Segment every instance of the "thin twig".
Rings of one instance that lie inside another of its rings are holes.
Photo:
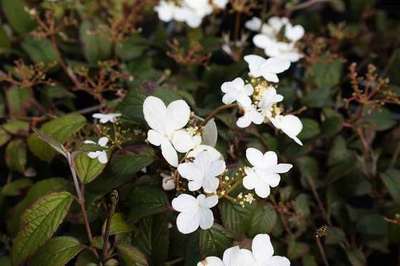
[[[322,258],[325,266],[329,266],[328,259],[327,261],[326,255],[319,236],[317,236],[315,237],[320,253]]]
[[[330,224],[331,226],[331,222],[326,210],[317,192],[314,181],[311,179],[313,178],[307,175],[306,178],[307,181],[309,185],[310,186],[315,199],[317,202],[318,206],[324,217],[324,218],[329,226]]]
[[[230,104],[226,105],[223,105],[217,108],[213,111],[204,119],[203,124],[204,125],[206,125],[209,121],[210,120],[214,117],[219,113],[224,110],[237,107],[239,105],[235,104]]]

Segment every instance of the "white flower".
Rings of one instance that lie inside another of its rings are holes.
[[[114,123],[118,120],[116,119],[122,115],[119,113],[110,113],[106,114],[100,113],[96,113],[92,115],[92,117],[100,120],[98,121],[102,124],[108,123],[109,122]]]
[[[211,228],[214,222],[214,217],[211,208],[217,205],[218,201],[218,196],[214,195],[209,197],[207,197],[203,194],[198,195],[196,198],[188,194],[182,194],[172,200],[172,207],[177,211],[181,213],[178,216],[176,221],[177,227],[180,232],[184,234],[188,234],[196,231],[199,227],[204,230]]]
[[[297,25],[293,26],[287,18],[271,17],[267,24],[263,24],[261,28],[261,33],[254,36],[253,43],[258,47],[264,50],[265,54],[270,57],[276,57],[294,62],[298,61],[303,56],[298,50],[296,46],[296,42],[301,39],[304,35],[304,29],[301,25]],[[281,40],[282,36],[280,36],[282,33],[286,40]]]
[[[252,31],[259,31],[261,29],[262,23],[261,19],[257,17],[254,17],[250,20],[246,21],[245,26],[248,29]]]
[[[206,258],[202,261],[197,264],[197,266],[253,266],[255,265],[255,261],[253,257],[253,255],[251,251],[246,249],[240,249],[239,246],[235,246],[225,250],[225,251],[223,255],[223,260],[217,257],[212,256]],[[275,265],[270,265],[273,266]]]
[[[273,256],[274,250],[270,238],[268,234],[259,234],[254,237],[252,244],[252,253],[255,260],[256,261],[254,265],[259,266],[290,266],[290,261],[286,257],[278,256]]]
[[[213,256],[207,257],[202,261],[197,264],[197,266],[264,266],[290,266],[290,261],[285,257],[277,256],[273,256],[274,250],[268,234],[259,234],[254,237],[252,244],[252,251],[245,249],[240,249],[239,246],[235,246],[226,250],[223,255],[223,260],[217,257]]]
[[[292,62],[296,62],[304,56],[299,52],[294,43],[280,42],[266,35],[262,34],[256,34],[253,39],[253,43],[258,47],[264,50],[265,54],[270,57],[274,57],[278,58]]]
[[[207,145],[202,144],[197,146],[187,154],[187,156],[188,158],[193,157],[195,157],[200,153],[204,151],[206,151],[210,154],[212,154],[211,156],[214,158],[222,158],[222,154],[217,150],[214,147]]]
[[[290,67],[290,62],[287,60],[276,58],[272,58],[266,59],[257,55],[248,55],[243,58],[249,64],[249,75],[253,77],[262,77],[266,80],[272,82],[279,82],[279,78],[278,78],[277,74],[282,72],[286,70]]]
[[[242,128],[246,128],[247,127],[252,123],[259,125],[260,123],[261,125],[264,120],[264,118],[263,116],[257,109],[254,105],[248,105],[250,106],[245,106],[243,107],[244,111],[244,115],[239,118],[236,123],[238,127]]]
[[[166,173],[160,173],[161,177],[163,177],[162,182],[162,187],[165,191],[169,191],[175,189],[175,181],[173,177],[173,176],[165,174]]]
[[[182,100],[172,101],[167,108],[162,100],[153,96],[149,96],[144,100],[143,108],[144,118],[151,129],[148,131],[147,140],[152,144],[156,146],[161,146],[162,155],[169,164],[176,167],[178,164],[178,158],[177,151],[183,153],[187,152],[200,143],[201,139],[199,136],[193,136],[184,129],[190,118],[190,109],[186,102]]]
[[[189,181],[188,186],[190,191],[195,191],[203,188],[206,193],[213,193],[217,190],[219,183],[219,179],[216,177],[220,175],[225,171],[226,166],[224,160],[220,159],[215,153],[205,150],[196,155],[193,162],[182,163],[178,165],[178,171],[181,176]]]
[[[89,152],[86,154],[92,159],[97,159],[100,163],[105,164],[108,162],[108,159],[106,150],[103,149],[101,150]],[[85,144],[88,144],[97,145],[103,148],[107,148],[107,144],[109,140],[107,137],[101,137],[98,141],[97,143],[93,141],[89,140],[84,141]]]
[[[278,115],[270,119],[272,123],[276,128],[281,130],[288,136],[300,145],[303,145],[301,141],[297,136],[302,130],[303,129],[303,125],[300,119],[297,117],[293,115],[289,114],[290,115]]]
[[[266,198],[270,193],[270,187],[275,187],[279,184],[280,180],[280,173],[286,173],[292,168],[291,164],[278,163],[278,159],[276,153],[272,151],[267,152],[263,154],[258,150],[254,148],[248,148],[246,151],[246,155],[247,159],[253,167],[251,168],[247,167],[245,170],[246,175],[243,180],[243,186],[247,189],[251,190],[254,189],[257,195],[262,198]]]
[[[237,102],[241,105],[244,106],[248,106],[251,104],[251,100],[249,96],[251,96],[252,95],[254,90],[251,84],[245,84],[245,83],[242,78],[237,78],[232,81],[226,82],[224,82],[221,86],[221,90],[225,93],[222,99],[223,103],[226,104],[230,104],[236,101]]]

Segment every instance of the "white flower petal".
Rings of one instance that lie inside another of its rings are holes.
[[[208,145],[213,147],[216,145],[218,137],[218,133],[216,124],[214,118],[212,118],[212,119],[208,121],[206,125],[203,127],[202,140],[203,144]]]
[[[268,151],[263,155],[262,162],[262,166],[259,167],[264,168],[269,168],[274,167],[276,166],[278,162],[278,158],[276,153],[272,151]]]
[[[170,142],[166,139],[164,139],[161,144],[161,151],[163,156],[167,162],[171,165],[175,167],[177,167],[178,163],[178,155],[176,151]]]
[[[291,25],[287,25],[285,29],[285,35],[290,41],[295,42],[299,40],[303,37],[305,32],[304,28],[300,25],[292,26]]]
[[[156,97],[152,96],[148,96],[145,100],[143,104],[143,111],[144,117],[149,127],[159,132],[161,132],[165,133],[167,120],[166,117],[167,108],[162,100]]]
[[[214,217],[212,211],[209,209],[201,209],[199,217],[199,224],[201,229],[206,230],[210,228],[211,228],[214,223]]]
[[[187,103],[183,100],[177,100],[170,103],[167,108],[167,114],[168,122],[172,125],[167,125],[173,129],[176,130],[183,128],[188,122],[190,118],[190,108]]]
[[[161,134],[158,132],[154,130],[150,129],[147,134],[147,140],[152,144],[156,146],[160,146],[163,141],[167,141],[165,137]]]
[[[199,222],[200,218],[198,212],[181,212],[177,217],[176,223],[179,231],[184,234],[189,234],[197,230],[199,226]]]
[[[87,154],[89,158],[94,159],[98,157],[101,151],[95,151],[93,152],[88,152]]]
[[[262,152],[255,148],[247,148],[246,151],[246,157],[248,161],[249,161],[251,165],[259,167],[262,167],[263,165],[264,156]]]
[[[102,164],[106,164],[108,161],[108,159],[106,151],[102,151],[98,154],[100,155],[97,157],[99,162]]]
[[[179,152],[183,153],[187,152],[192,149],[195,145],[194,141],[193,136],[189,134],[186,130],[178,130],[173,134],[172,141],[174,148]]]
[[[254,237],[254,238],[252,242],[252,252],[257,262],[263,265],[273,256],[274,252],[274,251],[270,238],[268,234],[259,234]]]
[[[261,29],[262,23],[261,19],[257,17],[254,17],[250,20],[246,21],[245,26],[248,29],[252,31],[259,31]]]
[[[255,188],[260,185],[259,179],[258,178],[255,173],[253,169],[247,168],[245,169],[246,175],[243,179],[243,185],[246,189],[251,190],[252,190]]]
[[[107,147],[107,144],[109,140],[107,137],[101,137],[98,141],[99,146],[103,147]]]
[[[224,266],[224,265],[221,259],[217,257],[211,256],[209,257],[207,257],[202,261],[197,264],[197,266]]]
[[[278,164],[275,168],[275,172],[278,173],[287,173],[293,166],[292,164],[282,163]]]
[[[267,198],[269,196],[270,192],[270,187],[267,185],[259,185],[255,187],[255,191],[257,195],[261,198]]]
[[[273,256],[273,257],[269,259],[265,266],[290,266],[290,262],[286,257],[278,256]]]
[[[172,206],[176,211],[183,212],[189,212],[194,210],[195,208],[196,210],[197,203],[197,199],[194,197],[188,194],[180,194],[180,195],[172,200]]]
[[[212,162],[208,170],[209,174],[213,176],[217,176],[222,174],[225,171],[226,167],[225,161],[221,160],[217,160]]]

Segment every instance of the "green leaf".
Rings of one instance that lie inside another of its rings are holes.
[[[40,131],[62,144],[68,140],[82,128],[86,123],[86,119],[81,115],[76,113],[72,113],[52,120],[46,123],[41,127]],[[53,149],[36,135],[33,134],[28,137],[28,145],[33,154],[39,158],[43,160],[48,161],[52,160],[56,153]]]
[[[256,208],[253,211],[253,213],[250,220],[250,224],[248,232],[250,236],[254,236],[261,233],[271,233],[274,228],[277,221],[277,214],[273,207],[269,204],[257,204]]]
[[[0,128],[0,147],[6,143],[8,142],[11,137],[3,128]]]
[[[30,189],[27,194],[16,206],[13,211],[11,217],[7,220],[8,224],[9,230],[13,233],[17,231],[21,223],[20,218],[25,209],[38,199],[43,196],[52,192],[64,191],[68,189],[68,181],[62,178],[49,178],[51,179],[46,179],[38,182],[33,185]]]
[[[116,48],[115,52],[118,57],[122,60],[127,61],[134,59],[141,56],[148,47],[149,45],[148,41],[142,37],[141,37],[139,33],[133,33],[131,36],[116,44]]]
[[[29,130],[29,123],[24,121],[18,120],[10,120],[1,126],[9,133],[14,134],[26,134]]]
[[[122,102],[117,107],[118,111],[122,113],[124,118],[127,118],[129,122],[132,122],[136,124],[144,124],[145,122],[143,112],[143,103],[146,97],[144,94],[137,89],[130,89]]]
[[[367,265],[367,259],[366,259],[364,254],[361,250],[357,249],[345,249],[345,251],[350,262],[352,266],[363,266]]]
[[[141,149],[140,154],[130,153],[125,154],[120,156],[114,156],[108,165],[105,172],[95,180],[88,185],[88,189],[98,194],[104,194],[109,193],[113,189],[123,184],[132,179],[132,178],[137,172],[151,164],[154,160],[154,155],[153,150],[149,148]]]
[[[11,41],[10,41],[8,36],[6,32],[3,27],[4,26],[0,24],[0,54],[7,53],[11,47]]]
[[[12,252],[12,260],[14,265],[20,265],[29,257],[33,255],[55,232],[64,219],[68,212],[71,204],[73,200],[73,196],[67,192],[58,192],[49,194],[41,198],[33,204],[31,208],[27,209],[23,215],[22,220],[23,225],[21,229],[18,233],[13,243]]]
[[[307,118],[303,118],[305,119],[301,119],[301,120],[303,124],[303,129],[299,135],[298,137],[305,140],[315,138],[320,132],[320,128],[318,122],[315,121],[315,120]]]
[[[23,179],[19,179],[12,182],[6,184],[1,190],[1,194],[5,195],[6,196],[16,196],[20,195],[22,191],[26,189],[32,185],[32,181],[29,179],[25,178]]]
[[[374,110],[366,110],[365,113],[365,122],[369,124],[370,124],[370,126],[379,131],[381,131],[389,129],[396,125],[396,118],[394,113],[385,108],[380,108],[382,109]]]
[[[82,182],[86,184],[94,180],[97,176],[101,174],[106,165],[101,163],[96,159],[98,158],[93,159],[89,157],[88,157],[87,153],[83,152],[80,152],[74,156],[74,158],[75,168],[78,176]]]
[[[144,186],[136,186],[131,190],[129,198],[130,213],[129,214],[129,220],[136,221],[143,217],[152,215],[163,212],[168,210],[169,202],[167,197],[165,193],[162,189],[158,187]]]
[[[50,41],[50,40],[43,38],[37,38],[29,36],[24,39],[24,40],[21,45],[22,49],[27,53],[33,62],[38,63],[42,63],[46,65],[49,65],[54,64],[58,62],[58,56]]]
[[[64,266],[81,251],[84,247],[78,240],[72,237],[66,236],[62,236],[51,239],[45,245],[40,248],[37,253],[32,259],[29,265],[34,266]]]
[[[127,233],[132,231],[135,229],[134,228],[132,224],[128,224],[125,220],[122,213],[114,213],[114,214],[111,219],[110,230],[110,235],[114,235],[123,233]]]
[[[83,44],[83,51],[86,58],[88,62],[92,64],[96,64],[100,61],[105,60],[109,58],[111,54],[112,45],[110,33],[107,27],[99,21],[92,21],[86,20],[81,23],[80,30],[80,39]]]
[[[288,249],[288,257],[292,260],[294,260],[302,257],[308,252],[309,248],[309,246],[305,243],[296,241],[295,239],[291,239],[289,242]]]
[[[344,232],[341,228],[337,227],[330,226],[327,231],[326,239],[325,243],[329,245],[341,244],[345,242],[346,240],[346,236]]]
[[[121,243],[117,245],[117,250],[119,255],[122,259],[126,266],[145,266],[149,265],[146,257],[141,251],[134,247],[127,244],[125,244]]]
[[[26,146],[24,141],[20,139],[17,139],[10,142],[9,143],[6,148],[5,159],[8,167],[12,170],[17,171],[21,173],[24,173],[26,167],[27,161],[27,155]]]
[[[232,244],[233,238],[231,234],[227,231],[220,225],[215,223],[210,229],[206,230],[200,230],[199,235],[199,243],[201,255],[202,257],[211,256],[222,256],[225,249],[229,248]]]
[[[8,107],[10,114],[11,117],[17,116],[21,116],[25,115],[28,104],[32,97],[33,97],[32,92],[29,88],[16,87],[12,87],[6,90],[6,96]]]
[[[31,16],[25,11],[25,5],[24,1],[20,0],[2,0],[2,8],[5,15],[9,23],[12,27],[17,33],[22,34],[27,33],[34,29],[35,23]]]
[[[363,234],[373,236],[382,236],[386,234],[388,229],[387,225],[388,225],[383,216],[381,215],[375,214],[371,214],[369,215],[365,215],[360,218],[357,222],[356,229],[357,227],[357,231]]]
[[[390,194],[397,203],[400,204],[400,171],[396,169],[390,169],[380,176],[381,177]]]
[[[98,266],[97,261],[98,261],[95,256],[91,251],[87,250],[86,250],[82,252],[81,252],[78,257],[74,265],[77,266]]]
[[[228,201],[223,201],[218,205],[220,210],[222,221],[224,227],[231,231],[237,236],[247,231],[249,227],[252,212],[253,210],[250,206],[242,207],[238,204],[233,203]]]
[[[312,77],[314,82],[318,88],[331,88],[339,83],[341,77],[343,66],[343,62],[339,59],[332,59],[325,55],[320,57],[316,63],[310,68],[308,74]]]

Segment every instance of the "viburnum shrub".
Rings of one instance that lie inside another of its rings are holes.
[[[2,162],[0,185],[0,265],[62,266],[173,265],[218,266],[361,265],[399,265],[400,221],[400,128],[399,124],[400,82],[400,27],[398,6],[387,1],[298,0],[284,1],[226,0],[122,0],[109,1],[47,0],[41,1],[1,0],[0,32],[0,83],[3,89],[0,95],[0,142]]]

